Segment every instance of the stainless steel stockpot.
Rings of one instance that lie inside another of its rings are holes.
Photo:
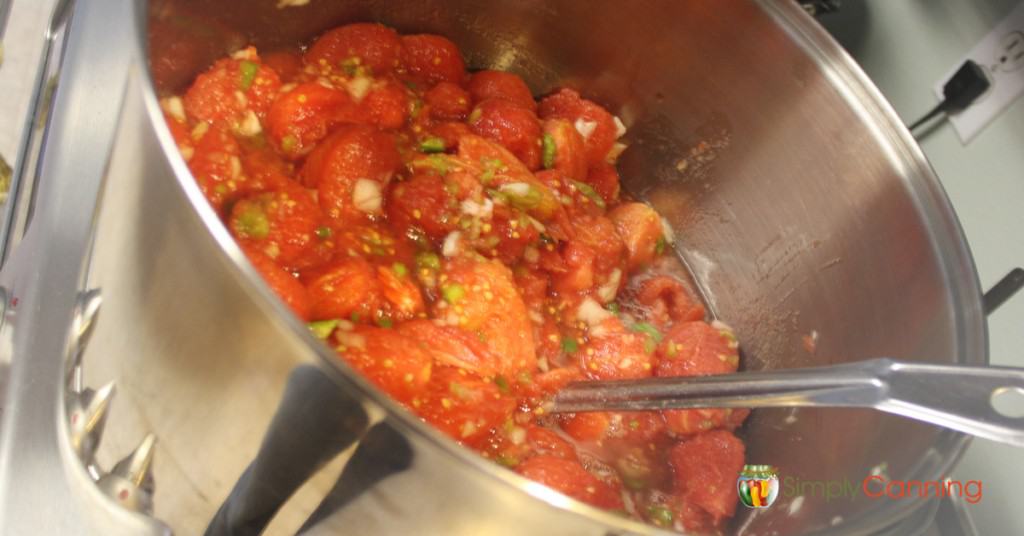
[[[34,307],[7,313],[12,361],[0,446],[0,485],[23,481],[27,491],[0,495],[0,514],[26,512],[41,488],[76,505],[49,520],[55,527],[77,522],[95,533],[174,530],[177,534],[275,532],[398,534],[648,534],[656,531],[565,498],[462,449],[390,402],[319,343],[260,280],[200,193],[162,120],[157,95],[180,88],[211,59],[197,53],[149,71],[145,59],[201,49],[222,54],[249,41],[264,50],[301,42],[346,21],[379,21],[403,31],[444,33],[462,47],[472,68],[503,68],[523,75],[538,95],[561,85],[576,86],[618,114],[630,129],[620,168],[625,188],[649,201],[674,227],[680,253],[712,310],[737,331],[748,370],[846,362],[879,356],[975,364],[987,363],[986,337],[976,273],[953,211],[927,162],[892,110],[853,62],[794,2],[674,1],[327,1],[286,8],[278,1],[79,2],[71,18],[64,65],[30,224],[0,280]],[[901,480],[938,480],[946,476],[967,442],[962,435],[868,410],[759,410],[742,429],[749,463],[774,465],[791,482],[850,482],[855,489],[870,474]],[[935,503],[920,499],[794,497],[784,494],[770,509],[740,510],[727,531],[737,534],[906,532]],[[148,433],[158,437],[151,473],[135,491],[152,498],[152,517],[122,512],[91,483]],[[66,423],[79,393],[77,376],[86,387],[118,382],[94,457]],[[15,448],[10,431],[32,429],[48,419],[55,424],[32,436],[60,468],[32,469],[32,454]],[[80,329],[87,306],[72,310],[76,290],[98,288],[104,302],[91,327],[53,337],[74,320]],[[154,37],[147,33],[148,16],[178,20],[182,30]],[[42,394],[29,393],[25,378],[51,386]]]

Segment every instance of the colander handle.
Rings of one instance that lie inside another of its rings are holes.
[[[695,377],[657,378],[608,382],[582,382],[570,384],[554,398],[551,412],[567,412],[709,408],[814,407],[867,407],[923,421],[973,435],[1024,447],[1024,369],[1000,367],[974,367],[912,363],[883,359],[875,359],[843,365]]]

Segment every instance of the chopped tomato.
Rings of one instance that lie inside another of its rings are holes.
[[[276,73],[261,63],[254,49],[251,47],[242,52],[243,59],[226,59],[218,61],[206,72],[200,75],[186,93],[184,99],[185,112],[194,119],[211,123],[223,121],[236,128],[244,119],[246,114],[251,111],[258,117],[263,117],[276,95],[281,83]]]
[[[450,193],[445,181],[442,177],[434,173],[418,173],[407,180],[392,184],[388,196],[386,207],[389,221],[396,232],[409,236],[410,231],[414,237],[419,230],[436,244],[440,244],[446,235],[455,230],[458,219],[458,203]]]
[[[614,166],[605,162],[601,162],[593,165],[589,169],[585,181],[588,184],[599,194],[606,204],[610,206],[618,202],[620,191],[620,178],[618,173]]]
[[[616,139],[616,127],[613,116],[603,108],[590,100],[584,99],[575,90],[564,88],[540,100],[538,111],[542,119],[558,118],[570,121],[578,130],[582,130],[588,163],[593,166],[604,162]]]
[[[483,377],[491,377],[501,372],[503,356],[494,352],[476,335],[463,329],[452,326],[440,325],[430,320],[412,320],[399,325],[397,330],[418,340],[438,363],[462,368],[478,374]]]
[[[716,430],[695,436],[691,439],[679,443],[669,452],[669,462],[673,470],[675,491],[681,496],[682,500],[696,505],[712,517],[714,524],[734,514],[737,498],[735,490],[737,479],[744,462],[745,449],[743,443],[729,431]]]
[[[537,110],[537,105],[528,86],[521,78],[513,74],[500,71],[488,70],[475,72],[470,78],[467,87],[474,103],[479,103],[487,99],[496,98],[504,99],[534,112]]]
[[[536,115],[531,111],[507,100],[498,98],[494,98],[478,103],[469,116],[469,125],[476,134],[500,144],[507,149],[530,170],[535,170],[541,167],[542,148],[541,143],[541,127]]]
[[[677,436],[684,436],[721,428],[732,431],[741,425],[749,413],[748,409],[733,409],[701,408],[700,409],[664,410],[664,418],[668,431]]]
[[[532,337],[532,331],[525,304],[515,287],[512,274],[507,267],[496,261],[477,260],[467,256],[453,258],[444,263],[440,284],[441,299],[434,303],[434,316],[446,323],[477,334],[497,354],[504,356],[500,371],[507,377],[515,377],[519,371],[528,370],[536,366],[535,344]]]
[[[223,209],[225,202],[234,196],[238,190],[242,177],[242,167],[240,158],[241,148],[223,123],[210,126],[203,122],[193,132],[192,136],[195,144],[192,157],[188,160],[188,165],[204,195],[218,213]]]
[[[286,303],[298,317],[304,320],[310,320],[310,307],[309,298],[306,290],[295,276],[281,268],[271,259],[257,249],[249,248],[242,248],[246,255],[255,268],[274,292]]]
[[[428,34],[410,35],[401,37],[402,47],[402,57],[406,67],[411,74],[430,83],[435,83],[444,81],[457,83],[461,83],[466,76],[465,65],[458,47],[452,42],[444,37]]]
[[[702,321],[693,321],[675,325],[665,335],[658,348],[659,361],[656,368],[656,376],[689,376],[732,373],[736,371],[738,366],[738,352],[734,335],[727,328],[716,328]]]
[[[431,89],[424,95],[424,99],[429,107],[431,117],[442,121],[451,120],[464,120],[469,113],[471,106],[469,93],[458,85],[450,82],[440,82]]]
[[[318,189],[319,203],[327,217],[339,223],[361,220],[370,214],[383,212],[383,199],[388,181],[401,164],[394,135],[367,126],[349,125],[340,128],[319,144],[306,161],[301,173],[305,184]]]
[[[387,74],[399,67],[402,53],[402,43],[396,31],[377,23],[357,23],[339,27],[329,31],[315,41],[306,53],[304,59],[307,64],[322,69],[332,69],[350,72],[361,66],[368,67],[373,75]]]
[[[495,427],[499,426],[509,418],[515,407],[515,400],[502,394],[494,382],[485,380],[467,370],[439,365],[434,372],[433,377],[425,393],[411,402],[413,406],[424,420],[458,441],[473,446],[482,446]]]
[[[632,202],[622,204],[611,211],[608,216],[614,223],[619,235],[624,242],[628,251],[628,267],[631,272],[652,261],[658,253],[660,241],[664,241],[663,230],[660,217],[655,210],[645,203]]]
[[[548,119],[543,122],[543,132],[545,137],[542,147],[544,159],[544,167],[558,171],[561,175],[573,181],[584,181],[587,177],[587,162],[583,138],[568,120],[560,119]]]
[[[458,155],[463,161],[480,167],[479,180],[485,186],[498,192],[502,201],[522,210],[545,223],[560,213],[564,213],[561,203],[553,190],[534,176],[517,158],[501,145],[474,135],[466,135],[459,138]]]
[[[605,320],[590,330],[590,340],[579,353],[580,367],[590,378],[604,380],[642,378],[652,376],[652,358],[645,349],[645,337],[639,333],[628,331],[618,318],[613,317]]]
[[[303,62],[301,54],[297,51],[289,50],[282,50],[267,54],[262,57],[263,63],[277,73],[283,83],[287,83],[295,81],[301,73],[303,68]]]
[[[396,81],[388,79],[370,90],[360,104],[360,110],[365,117],[362,121],[379,127],[383,129],[398,129],[404,125],[409,113],[409,98],[405,87]]]
[[[347,118],[351,122],[357,115],[356,105],[345,91],[326,87],[316,82],[309,82],[300,84],[280,97],[274,102],[267,115],[267,127],[270,138],[283,155],[291,159],[297,159],[309,153],[313,147],[326,137],[331,128]]]
[[[311,195],[298,185],[293,184],[274,191],[255,195],[238,201],[232,209],[228,224],[235,238],[242,244],[259,250],[283,267],[299,270],[316,266],[326,261],[330,256],[331,244],[319,237],[317,231],[325,224],[322,215]]]
[[[641,282],[637,294],[637,301],[646,308],[647,317],[655,325],[662,328],[666,328],[673,323],[682,323],[703,320],[705,314],[705,310],[702,304],[691,297],[681,282],[671,276],[662,275],[649,278]]]
[[[515,470],[520,474],[550,487],[566,495],[601,508],[612,509],[622,507],[622,500],[620,494],[612,487],[589,473],[578,461],[568,460],[553,456],[536,456],[519,465]]]
[[[433,375],[430,356],[418,346],[415,340],[407,337],[393,330],[367,326],[356,326],[353,330],[337,329],[334,333],[338,353],[352,366],[358,370],[370,380],[399,401],[408,404],[413,403],[417,396],[423,396]]]
[[[389,305],[388,318],[396,320],[403,320],[412,318],[424,312],[425,307],[422,294],[407,266],[402,263],[396,263],[390,266],[377,266],[377,276],[382,288],[382,293]]]
[[[336,262],[330,266],[304,275],[311,302],[311,315],[313,319],[342,319],[367,322],[372,320],[383,304],[382,288],[372,265],[361,257],[346,257]]]

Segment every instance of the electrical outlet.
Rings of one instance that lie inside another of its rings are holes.
[[[941,100],[943,86],[966,60],[972,60],[983,68],[990,82],[990,88],[970,106],[961,112],[950,114],[949,118],[962,142],[966,144],[1024,93],[1024,2],[1021,2],[998,24],[961,60],[941,79],[936,83],[934,90],[937,97]]]

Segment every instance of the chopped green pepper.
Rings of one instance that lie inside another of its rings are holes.
[[[316,229],[315,234],[321,239],[326,240],[332,236],[332,231],[330,227],[325,226],[321,226]]]
[[[396,276],[400,277],[404,277],[407,275],[408,271],[406,267],[403,263],[399,262],[395,262],[392,267],[392,269]]]
[[[248,60],[241,61],[239,66],[241,75],[240,78],[240,86],[243,91],[248,90],[254,82],[260,66],[256,63]]]
[[[660,255],[665,251],[667,243],[664,237],[660,237],[657,242],[655,250],[656,254]]]
[[[556,144],[554,138],[549,134],[544,134],[542,140],[542,164],[545,169],[551,169],[555,166],[556,152]]]
[[[393,320],[389,317],[385,316],[381,316],[376,319],[377,325],[382,328],[389,328],[393,327]]]
[[[437,254],[430,252],[424,252],[417,255],[416,260],[417,266],[422,269],[423,268],[434,270],[440,270],[441,266],[440,259]]]
[[[653,353],[657,346],[661,341],[663,336],[655,326],[645,322],[639,322],[631,325],[630,330],[643,333],[648,336],[645,341],[645,350],[648,354]]]
[[[596,191],[593,187],[586,183],[578,181],[572,181],[573,184],[583,195],[597,206],[604,209],[606,206],[604,199]]]
[[[340,322],[338,319],[332,319],[328,320],[322,320],[309,323],[308,326],[313,335],[319,339],[323,340],[327,339]]]
[[[570,337],[563,337],[561,344],[562,349],[564,353],[571,354],[577,352],[579,348],[576,340]]]
[[[420,142],[420,151],[426,153],[439,153],[445,151],[445,142],[443,138],[431,136],[426,138]]]
[[[270,221],[264,211],[259,206],[250,206],[245,207],[239,211],[235,226],[238,233],[244,237],[259,240],[266,238],[269,234]]]
[[[444,300],[452,305],[457,302],[465,296],[465,288],[460,284],[455,283],[446,285],[441,288],[441,292]]]
[[[281,141],[281,149],[287,153],[290,153],[297,149],[299,141],[295,136],[289,134],[283,137]]]
[[[656,525],[662,527],[671,527],[673,523],[674,518],[671,510],[664,506],[658,505],[651,505],[646,508],[646,513],[649,520]]]
[[[501,392],[507,394],[510,390],[510,386],[507,380],[504,376],[500,375],[495,375],[494,382],[498,388]]]

